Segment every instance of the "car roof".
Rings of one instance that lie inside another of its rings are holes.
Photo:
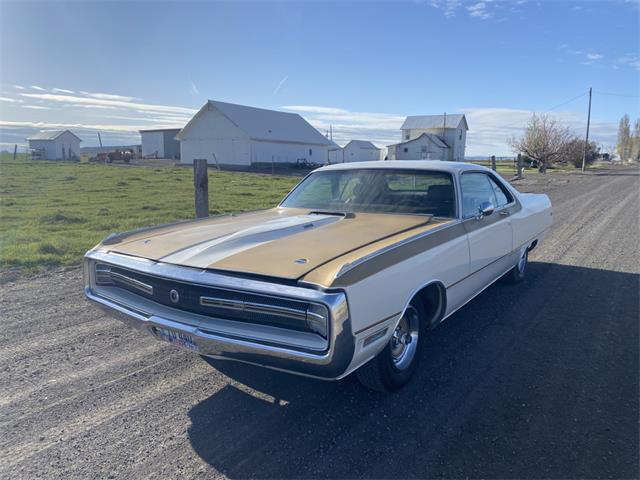
[[[393,160],[389,161],[348,162],[328,165],[315,170],[316,171],[348,170],[371,169],[396,169],[441,171],[452,173],[458,173],[469,170],[491,170],[487,168],[476,164],[461,162],[454,162],[434,160]]]

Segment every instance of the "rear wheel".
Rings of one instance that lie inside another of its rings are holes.
[[[526,269],[528,262],[528,249],[525,249],[524,253],[520,257],[516,265],[503,277],[506,282],[513,284],[520,283],[524,278],[526,273]]]
[[[416,368],[419,361],[421,347],[424,342],[424,332],[426,328],[426,317],[424,308],[420,302],[415,301],[410,303],[397,325],[388,344],[381,353],[356,371],[359,381],[365,386],[373,390],[385,392],[397,391],[408,383]]]

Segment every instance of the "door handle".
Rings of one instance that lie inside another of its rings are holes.
[[[503,211],[499,212],[500,217],[501,216],[506,217],[510,214],[509,213],[508,211]]]

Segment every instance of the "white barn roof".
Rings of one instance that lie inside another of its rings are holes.
[[[408,116],[401,127],[401,130],[421,129],[428,129],[445,128],[451,128],[455,129],[459,126],[460,122],[464,122],[464,126],[468,131],[468,125],[464,114],[446,114],[446,126],[445,123],[445,115],[430,115]]]
[[[371,149],[380,150],[380,148],[376,146],[371,142],[369,141],[355,140],[351,140],[346,146],[345,144],[345,148],[348,146],[353,144],[353,145],[362,149]]]
[[[43,130],[26,139],[29,140],[54,140],[66,132],[70,133],[80,141],[83,141],[79,137],[69,130]]]
[[[289,142],[331,146],[333,143],[312,126],[298,114],[283,112],[209,100],[178,134],[178,140],[204,109],[210,105],[222,112],[227,118],[254,140]]]

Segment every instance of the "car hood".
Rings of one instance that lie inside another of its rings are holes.
[[[137,256],[166,263],[199,268],[213,269],[291,279],[298,279],[322,265],[348,253],[389,237],[426,225],[432,221],[432,217],[421,215],[402,215],[358,213],[354,215],[336,215],[297,209],[276,208],[270,210],[182,223],[134,233],[112,242],[105,242],[101,247],[111,252]]]

